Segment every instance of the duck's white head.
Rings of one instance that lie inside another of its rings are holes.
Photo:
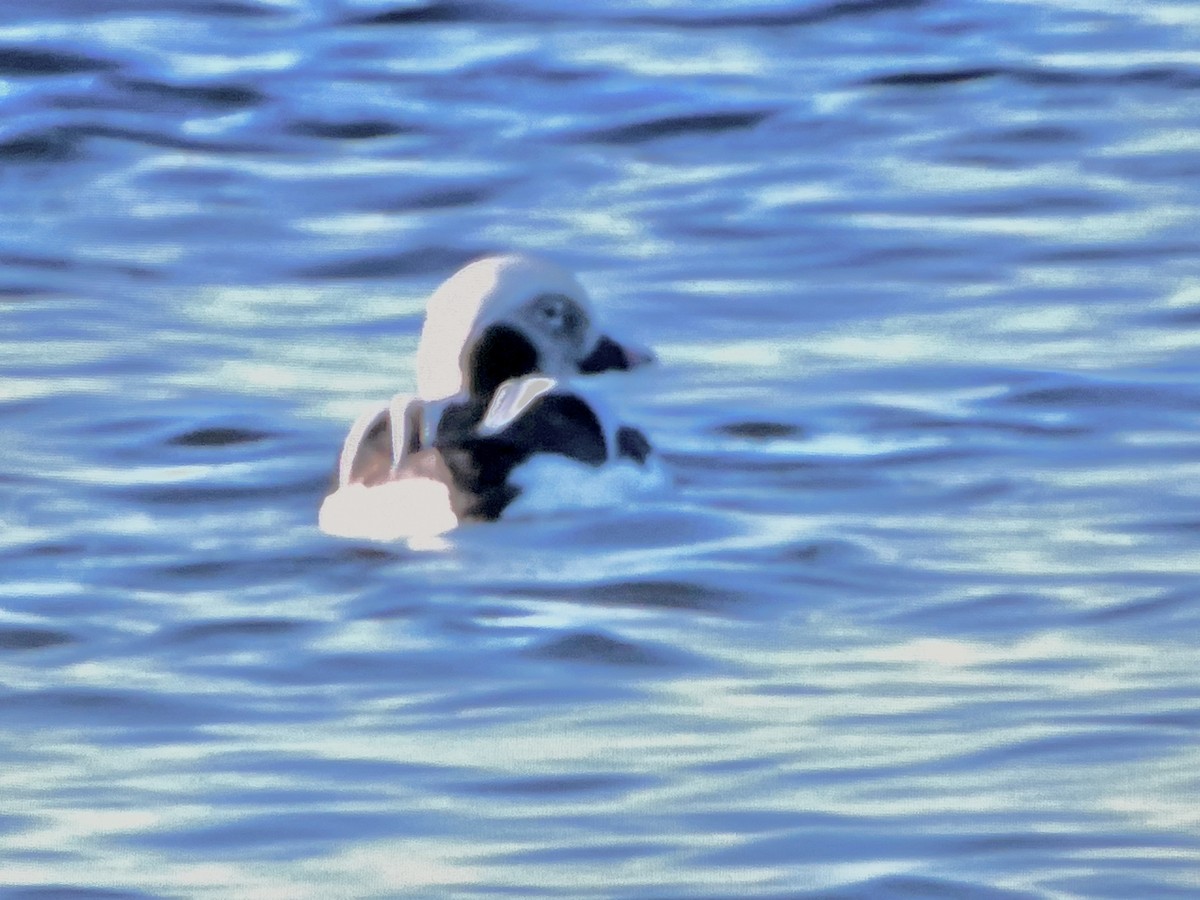
[[[584,288],[572,274],[552,263],[526,255],[516,254],[483,258],[464,267],[441,284],[430,297],[417,352],[417,389],[420,400],[436,401],[463,394],[488,394],[505,379],[537,372],[557,379],[615,369],[627,369],[653,359],[648,352],[622,345],[603,334]]]

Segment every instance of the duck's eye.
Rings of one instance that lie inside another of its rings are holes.
[[[556,298],[548,298],[541,301],[538,306],[538,313],[545,321],[557,321],[561,320],[562,314],[562,302]]]
[[[561,295],[544,295],[535,299],[533,306],[533,313],[536,320],[552,334],[575,335],[584,331],[584,322],[582,313],[570,299]]]

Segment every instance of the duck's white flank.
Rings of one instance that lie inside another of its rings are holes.
[[[449,489],[443,482],[414,476],[368,487],[358,483],[345,485],[326,497],[319,511],[318,524],[322,531],[333,536],[381,541],[392,541],[441,535],[458,526],[459,520],[452,510]]]

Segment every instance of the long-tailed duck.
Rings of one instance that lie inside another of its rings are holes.
[[[635,367],[651,360],[650,353],[623,345],[601,332],[582,285],[561,267],[523,254],[483,258],[457,271],[430,296],[417,352],[417,395],[401,395],[365,411],[352,426],[343,444],[331,493],[324,498],[319,515],[319,528],[332,535],[386,540],[442,534],[463,522],[495,520],[522,493],[532,494],[531,476],[549,469],[645,467],[652,449],[640,430],[616,422],[605,405],[569,381],[574,376]]]

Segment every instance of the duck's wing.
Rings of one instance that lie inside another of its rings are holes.
[[[398,470],[410,454],[420,449],[423,405],[417,398],[404,394],[398,394],[385,404],[377,404],[364,410],[351,426],[344,441],[338,458],[337,488],[353,483],[375,484],[386,480]]]
[[[558,386],[556,379],[540,376],[508,379],[498,387],[475,432],[482,437],[489,437],[499,434],[507,429],[523,416],[530,412],[532,407],[544,396],[554,391]]]

